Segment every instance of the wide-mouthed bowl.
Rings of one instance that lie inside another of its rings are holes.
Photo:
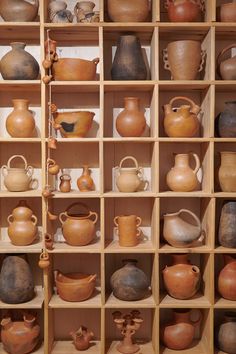
[[[58,127],[62,136],[62,137],[69,138],[76,138],[85,137],[92,125],[93,119],[95,115],[95,113],[94,112],[84,111],[74,111],[72,112],[57,112],[53,113],[54,120],[56,127]]]
[[[96,58],[91,61],[78,58],[60,58],[52,64],[52,73],[54,80],[63,81],[88,81],[96,79],[96,68],[100,58]]]

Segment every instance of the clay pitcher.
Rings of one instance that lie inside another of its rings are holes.
[[[0,3],[0,14],[4,21],[11,22],[30,22],[35,20],[38,14],[39,0],[33,0],[29,1],[25,0],[1,0]]]
[[[224,316],[224,322],[220,324],[217,335],[218,347],[222,352],[230,354],[236,354],[236,313],[232,311],[233,312],[226,312]]]
[[[187,154],[175,154],[175,164],[167,174],[166,181],[167,185],[172,191],[179,192],[188,192],[192,191],[196,189],[198,185],[197,173],[200,168],[200,161],[198,155],[194,153]],[[195,158],[196,166],[194,170],[190,167],[189,162],[190,154]]]
[[[174,97],[168,104],[164,105],[164,111],[165,115],[164,120],[164,125],[165,133],[170,137],[194,137],[199,130],[199,121],[197,117],[198,113],[200,112],[201,108],[197,105],[190,99],[186,97]],[[176,100],[180,100],[187,101],[191,105],[183,105],[177,108],[173,108],[173,104]]]
[[[201,49],[201,42],[194,40],[179,40],[171,42],[167,45],[167,49],[164,49],[163,53],[164,67],[167,71],[168,69],[171,73],[171,78],[174,80],[194,80],[197,78],[197,74],[203,70],[204,63],[206,52]]]
[[[177,212],[170,214],[164,214],[164,222],[163,235],[166,241],[172,246],[178,248],[184,248],[191,247],[194,242],[197,241],[201,242],[204,238],[204,235],[202,235],[202,228],[201,223],[199,219],[195,214],[190,211],[186,209],[182,209]],[[189,214],[194,221],[194,224],[187,222],[179,216],[182,214]]]
[[[141,230],[139,227],[141,225],[142,219],[139,217],[135,215],[123,215],[119,216],[114,217],[114,223],[116,227],[116,229],[115,229],[118,234],[119,238],[119,245],[123,247],[133,247],[138,245],[140,240]]]
[[[221,156],[221,163],[218,174],[219,175],[219,179],[221,190],[224,192],[236,192],[236,152],[229,152],[223,151],[225,152],[220,152]]]
[[[220,113],[218,122],[218,126],[219,136],[222,137],[236,137],[236,101],[227,101],[229,102],[225,102],[226,107],[224,111]]]
[[[108,0],[107,4],[108,8],[108,14],[110,18],[113,22],[142,22],[146,21],[148,16],[149,10],[149,1],[147,0],[133,0],[129,1],[125,0]]]
[[[219,228],[218,237],[220,245],[224,247],[232,248],[236,248],[236,201],[232,200],[228,200],[230,201],[225,201],[221,211],[220,221]]]
[[[91,171],[87,165],[84,165],[83,167],[83,171],[81,176],[77,179],[77,185],[80,191],[83,192],[89,192],[94,190],[95,188],[94,182],[91,176]]]
[[[73,340],[73,344],[74,344],[76,349],[79,351],[87,350],[90,346],[90,342],[94,336],[94,334],[93,332],[88,330],[86,327],[82,326],[75,332],[71,332],[70,334]]]
[[[137,97],[125,97],[124,100],[125,104],[124,106],[124,110],[117,116],[116,121],[116,128],[119,134],[123,137],[137,137],[141,136],[144,132],[146,126],[146,122],[145,117],[139,106],[140,99]]]
[[[236,284],[235,280],[236,276],[236,259],[232,256],[228,255],[224,255],[224,259],[225,265],[223,269],[221,271],[218,278],[218,290],[221,296],[226,299],[233,301],[236,301]]]
[[[223,22],[235,22],[236,20],[236,3],[234,0],[233,2],[222,4],[221,3],[220,10],[220,21]]]
[[[143,179],[143,175],[142,168],[139,167],[138,164],[137,160],[132,156],[127,156],[120,161],[120,166],[115,168],[118,169],[119,174],[116,179],[116,184],[119,191],[128,193],[131,192],[137,192],[144,181]],[[127,160],[131,160],[135,163],[135,167],[122,167],[123,163]]]
[[[192,298],[198,291],[200,286],[200,271],[198,267],[189,263],[188,258],[188,254],[172,254],[173,260],[173,266],[166,266],[163,272],[164,285],[169,295],[177,299],[183,300]]]
[[[24,99],[13,99],[12,101],[14,106],[14,110],[9,114],[6,120],[6,127],[7,131],[11,137],[19,138],[23,138],[34,137],[35,135],[35,121],[32,113],[29,109],[29,101]]]
[[[67,193],[71,191],[71,176],[68,174],[62,174],[60,177],[60,184],[59,186],[60,192],[65,193]]]
[[[234,48],[236,48],[236,43],[229,45],[222,50],[219,54],[217,58],[217,69],[220,75],[223,80],[235,80],[236,78],[236,55],[234,55],[234,56],[224,60],[222,60],[222,57],[230,50]]]
[[[201,11],[205,10],[204,9],[204,1],[198,0],[181,0],[183,1],[175,0],[166,0],[165,2],[165,6],[168,12],[168,17],[171,22],[195,22],[200,20]]]

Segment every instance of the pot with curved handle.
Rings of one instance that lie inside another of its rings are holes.
[[[172,22],[194,22],[199,21],[201,13],[202,12],[204,11],[204,0],[185,0],[181,1],[177,0],[165,0],[165,8],[167,9],[168,13],[169,20]]]
[[[138,227],[142,224],[142,219],[139,217],[135,215],[119,215],[121,216],[116,216],[114,219],[114,223],[116,227],[115,229],[119,237],[119,245],[123,247],[132,247],[137,246],[140,240],[141,233],[141,229]]]
[[[228,52],[231,49],[236,48],[236,43],[232,43],[234,44],[229,45],[222,50],[219,54],[217,58],[217,71],[220,76],[223,80],[236,80],[236,55],[227,59],[223,61],[221,61],[222,58],[224,54]]]
[[[56,161],[50,158],[48,158],[47,161],[47,165],[48,173],[52,175],[57,175],[59,172],[60,168],[58,164],[56,164]]]
[[[11,22],[30,22],[35,20],[38,14],[39,0],[33,0],[29,1],[25,0],[20,1],[16,0],[1,0],[0,3],[0,14],[4,20],[4,21]]]
[[[84,246],[90,243],[94,240],[95,236],[95,225],[98,219],[98,214],[89,210],[85,203],[77,202],[72,204],[67,208],[65,212],[64,212],[59,215],[59,219],[62,225],[62,232],[65,239],[68,244],[74,246]],[[85,209],[86,213],[80,214],[76,213],[76,215],[68,212],[75,206],[81,206]],[[91,219],[94,217],[94,220]]]
[[[116,178],[116,183],[117,187],[120,192],[136,192],[139,190],[140,186],[144,182],[142,168],[139,167],[138,164],[137,160],[132,156],[126,156],[120,161],[120,165],[115,168],[119,170],[119,174]],[[132,160],[135,166],[136,167],[122,167],[123,163],[127,160]]]

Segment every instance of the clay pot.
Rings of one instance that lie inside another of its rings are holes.
[[[133,260],[124,260],[125,265],[120,269],[114,272],[110,280],[111,285],[114,296],[121,300],[128,301],[134,301],[143,299],[147,294],[149,286],[149,282],[147,277],[143,271],[136,266],[137,261],[132,259]]]
[[[222,352],[230,354],[236,354],[236,313],[232,311],[233,312],[226,312],[224,316],[224,322],[220,324],[217,335],[218,347]]]
[[[225,201],[221,211],[218,236],[219,242],[223,247],[236,248],[236,201],[232,200],[228,201]]]
[[[138,166],[138,163],[136,159],[132,156],[127,156],[120,161],[120,166],[115,168],[118,169],[119,174],[116,179],[116,184],[119,191],[128,193],[133,192],[137,192],[140,188],[146,181],[143,180],[143,173],[142,168]],[[122,167],[123,163],[127,160],[131,160],[135,163],[135,167]],[[145,186],[143,189],[147,186],[147,182]]]
[[[36,238],[37,234],[37,217],[33,213],[31,209],[29,208],[24,200],[19,202],[17,207],[13,210],[12,214],[8,216],[7,220],[9,224],[8,229],[8,235],[12,243],[17,246],[26,246],[32,244]]]
[[[228,255],[224,255],[224,259],[225,265],[223,269],[220,272],[218,279],[218,290],[221,296],[227,300],[236,301],[236,284],[235,280],[236,274],[236,259],[232,256]]]
[[[32,166],[27,166],[27,162],[23,155],[13,155],[8,161],[7,165],[3,165],[1,169],[2,170],[2,174],[4,177],[4,184],[8,191],[15,192],[20,192],[29,190],[32,179],[33,172],[34,170]],[[11,167],[11,160],[18,158],[22,159],[24,163],[24,167],[22,168],[16,168]]]
[[[62,174],[60,177],[60,184],[59,186],[60,192],[65,193],[67,193],[71,191],[71,176],[68,174]]]
[[[217,58],[217,69],[219,73],[219,74],[223,80],[236,80],[236,56],[231,57],[222,61],[221,60],[224,54],[228,52],[230,50],[234,48],[236,48],[236,43],[229,45],[222,50],[219,54]]]
[[[138,137],[142,135],[144,131],[146,126],[146,122],[145,117],[142,111],[140,111],[139,103],[140,99],[136,97],[125,97],[124,100],[125,104],[124,107],[125,107],[123,111],[117,116],[116,123],[116,128],[119,134],[124,137]]]
[[[98,219],[98,214],[95,212],[89,211],[88,207],[82,203],[79,202],[71,204],[65,211],[59,215],[59,219],[62,225],[62,232],[65,239],[68,244],[72,246],[84,246],[90,243],[94,240],[95,236],[95,225]],[[78,205],[81,206],[85,209],[86,213],[82,214],[73,214],[68,212],[73,207]],[[90,219],[94,216],[94,220]]]
[[[94,190],[95,188],[94,182],[91,176],[90,177],[91,171],[87,165],[84,165],[83,167],[83,171],[81,175],[77,180],[77,185],[80,191],[83,192],[89,192]]]
[[[49,267],[50,263],[49,256],[47,252],[45,251],[43,251],[40,255],[39,261],[38,264],[41,269],[45,269]]]
[[[164,125],[165,133],[170,137],[194,137],[199,130],[199,121],[197,117],[198,113],[200,112],[201,108],[197,105],[190,99],[186,97],[174,97],[168,104],[164,105],[164,111],[165,115],[164,120]],[[177,100],[182,100],[187,101],[191,105],[183,105],[177,108],[173,108],[173,103]]]
[[[14,110],[9,114],[6,120],[6,127],[7,131],[11,137],[20,138],[34,137],[35,135],[35,121],[32,112],[28,109],[29,103],[29,101],[24,99],[13,99],[12,101],[14,106]]]
[[[94,336],[94,334],[93,332],[88,330],[86,327],[82,326],[75,332],[71,332],[70,334],[73,340],[73,343],[76,349],[80,351],[87,350],[90,346],[90,342]]]
[[[219,136],[222,137],[236,137],[236,101],[227,101],[229,102],[225,102],[226,107],[224,111],[220,113],[218,123],[218,128]]]
[[[10,317],[3,318],[1,322],[2,329],[1,330],[1,339],[3,346],[4,350],[11,354],[24,354],[31,353],[37,345],[39,341],[40,329],[39,325],[35,323],[36,317],[28,313],[23,315],[23,321],[12,321]]]
[[[135,215],[123,215],[119,216],[114,217],[114,223],[116,227],[116,229],[115,229],[118,234],[119,238],[119,245],[123,247],[133,247],[138,245],[140,240],[141,230],[139,227],[142,223],[142,219],[139,217]]]
[[[196,328],[200,323],[202,319],[202,316],[200,312],[198,320],[194,321],[190,318],[191,310],[185,309],[176,309],[172,311],[174,317],[172,321],[161,328],[161,338],[164,345],[168,348],[174,350],[184,350],[190,348],[193,341]]]
[[[172,191],[179,192],[189,192],[195,190],[198,185],[197,173],[200,168],[200,161],[198,155],[194,153],[187,154],[175,154],[175,164],[167,174],[166,178],[166,182],[168,186]],[[190,169],[189,160],[191,154],[195,158],[196,166],[194,170]]]
[[[81,1],[77,3],[76,4],[74,8],[74,13],[77,19],[77,22],[86,23],[99,22],[99,11],[93,11],[95,5],[96,4],[90,1]]]
[[[54,137],[49,137],[48,140],[48,148],[51,149],[56,150],[57,148],[57,139],[53,138]]]
[[[58,293],[61,298],[66,301],[73,302],[77,302],[84,301],[91,297],[94,291],[96,283],[96,275],[91,275],[80,273],[71,273],[63,274],[59,271],[55,271],[55,280]]]
[[[61,81],[88,81],[96,79],[96,68],[100,58],[96,58],[91,61],[77,58],[60,58],[53,63],[52,69],[52,73],[54,80]]]
[[[21,42],[13,42],[9,44],[13,49],[3,56],[0,62],[0,71],[4,80],[33,80],[38,78],[39,72],[39,66],[36,60],[31,54],[24,50],[26,44]]]
[[[191,247],[196,240],[200,242],[204,239],[204,235],[202,235],[202,228],[201,223],[199,219],[195,214],[190,211],[186,209],[182,209],[178,211],[179,212],[164,215],[164,219],[163,236],[168,243],[172,246],[178,248],[184,248]],[[184,213],[190,215],[193,220],[194,220],[194,224],[187,222],[179,216]]]
[[[198,0],[185,0],[181,1],[177,0],[166,0],[165,2],[165,6],[168,12],[168,16],[170,21],[173,22],[195,22],[200,20],[201,11],[205,10],[204,9],[204,1]]]
[[[221,190],[224,192],[236,192],[236,152],[227,152],[223,151],[225,152],[220,152],[221,156],[221,165],[219,169],[219,179]]]
[[[47,234],[46,233],[44,237],[45,245],[46,249],[49,250],[53,250],[54,238],[53,236],[48,233]]]
[[[235,2],[231,2],[231,3],[222,4],[220,7],[220,21],[223,22],[236,22],[236,4]]]
[[[119,0],[108,0],[107,4],[108,8],[108,14],[110,18],[113,22],[145,22],[147,19],[149,12],[149,1],[147,0],[137,0],[133,1]]]
[[[73,21],[73,16],[71,12],[72,11],[67,10],[67,6],[66,2],[59,0],[60,1],[56,0],[57,1],[50,1],[50,3],[48,5],[48,11],[50,22],[55,23],[72,23]]]
[[[2,264],[1,272],[0,277],[0,297],[3,302],[11,304],[18,304],[27,302],[33,299],[34,295],[34,290],[33,275],[29,265],[23,257],[17,256],[7,256],[4,260]]]
[[[192,298],[196,294],[199,289],[200,285],[200,271],[198,267],[189,263],[188,258],[188,254],[176,254],[172,255],[173,259],[173,266],[166,266],[163,272],[164,285],[169,295],[177,299],[183,300]]]
[[[194,40],[180,40],[171,42],[167,45],[167,49],[164,49],[163,53],[164,67],[167,71],[168,69],[171,73],[171,79],[176,80],[196,80],[198,72],[202,72],[206,54],[206,52],[201,49],[201,42]]]
[[[43,197],[46,198],[50,198],[54,196],[53,191],[52,193],[52,189],[50,185],[46,185],[43,190],[42,193]]]
[[[30,22],[35,20],[38,14],[39,0],[34,0],[30,2],[29,1],[21,0],[22,1],[16,0],[1,0],[0,5],[0,14],[4,21],[11,22]]]
[[[57,162],[56,161],[52,159],[48,158],[47,161],[47,165],[48,173],[52,175],[57,175],[59,173],[60,169],[59,165],[55,163]]]
[[[147,69],[144,60],[141,45],[138,37],[134,35],[121,35],[118,40],[117,47],[115,54],[114,60],[112,64],[111,75],[112,80],[147,80]]]

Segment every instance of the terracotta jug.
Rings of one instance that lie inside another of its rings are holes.
[[[178,248],[184,248],[191,247],[194,242],[197,241],[202,242],[204,236],[202,233],[202,228],[201,223],[199,219],[195,214],[190,211],[186,209],[182,209],[178,211],[179,212],[164,215],[164,219],[163,236],[168,243],[172,246]],[[182,214],[189,214],[194,221],[194,224],[187,222],[179,216]]]
[[[118,40],[117,47],[115,54],[114,60],[112,64],[111,75],[112,80],[147,80],[147,69],[144,60],[141,46],[139,38],[134,35],[121,35]]]
[[[30,22],[35,20],[38,14],[39,0],[34,0],[30,1],[24,0],[1,0],[0,3],[0,14],[4,21],[11,22]]]
[[[41,269],[45,269],[49,267],[50,263],[49,256],[46,250],[42,250],[42,253],[40,255],[38,264]]]
[[[128,193],[131,192],[137,192],[140,188],[143,183],[145,184],[144,190],[147,186],[147,184],[143,179],[143,175],[142,168],[138,166],[138,163],[136,159],[132,156],[127,156],[120,161],[120,166],[115,168],[118,169],[119,174],[116,179],[116,184],[119,191]],[[127,160],[131,160],[135,163],[135,167],[122,167],[123,163]]]
[[[54,195],[52,191],[52,187],[49,185],[45,185],[44,190],[43,188],[42,194],[44,198],[50,198],[54,196]]]
[[[179,40],[171,42],[167,45],[167,49],[164,49],[163,53],[164,67],[167,71],[168,69],[171,73],[171,79],[176,80],[195,80],[199,71],[200,73],[203,69],[206,53],[205,51],[201,50],[201,42],[194,40]]]
[[[91,176],[91,171],[87,165],[84,165],[83,167],[83,171],[81,175],[77,180],[77,185],[80,191],[83,192],[89,192],[94,190],[95,188],[94,182]]]
[[[18,304],[27,302],[33,299],[34,295],[34,288],[33,275],[31,269],[24,256],[6,256],[2,264],[0,276],[0,299],[4,302],[10,304]]]
[[[218,133],[220,137],[236,137],[236,101],[227,101],[229,102],[225,102],[226,107],[224,111],[219,114],[218,118]]]
[[[165,6],[168,12],[168,16],[170,21],[173,22],[195,22],[200,20],[201,11],[204,11],[204,0],[166,0],[165,2]]]
[[[230,50],[234,48],[236,48],[236,43],[235,43],[225,47],[219,54],[217,58],[217,69],[219,73],[219,74],[223,80],[236,80],[236,55],[234,55],[234,56],[224,60],[222,60],[222,57]]]
[[[197,117],[198,113],[200,112],[201,108],[197,105],[190,99],[186,97],[174,97],[168,104],[164,105],[164,111],[165,115],[164,120],[164,125],[165,133],[170,137],[194,137],[199,130],[199,121]],[[191,105],[182,105],[177,108],[173,108],[173,103],[177,100],[182,100],[187,101]]]
[[[49,18],[50,22],[55,23],[72,23],[73,21],[73,17],[74,17],[71,12],[67,9],[67,5],[65,1],[57,0],[55,1],[50,1],[48,5],[48,10]]]
[[[173,260],[173,266],[166,266],[163,272],[164,285],[169,295],[177,299],[183,300],[192,298],[198,291],[200,286],[200,271],[198,267],[189,263],[188,258],[188,254],[172,254]]]
[[[223,151],[225,152],[220,152],[221,156],[221,164],[219,170],[219,179],[221,190],[224,192],[236,192],[236,152],[229,152]]]
[[[225,265],[223,269],[220,272],[218,279],[218,290],[221,296],[226,299],[233,301],[236,301],[236,284],[235,280],[236,276],[236,260],[234,256],[228,255],[224,255],[224,259]]]
[[[29,53],[25,49],[26,44],[21,42],[13,42],[9,44],[13,49],[3,56],[0,62],[0,71],[4,80],[34,80],[38,78],[39,72],[39,67],[38,63],[34,57]]]
[[[9,114],[6,120],[6,127],[7,131],[11,137],[20,138],[34,137],[35,135],[35,121],[32,113],[29,109],[29,101],[24,99],[13,99],[12,101],[14,106],[14,110]]]
[[[141,229],[138,227],[142,224],[142,219],[139,217],[135,215],[119,215],[121,216],[116,216],[114,219],[114,223],[116,227],[116,229],[115,229],[118,234],[119,238],[119,245],[123,247],[133,247],[138,245],[140,241]]]
[[[200,161],[198,155],[194,153],[187,154],[175,154],[175,164],[167,174],[166,181],[167,185],[172,191],[179,192],[189,192],[195,190],[198,185],[197,173],[200,168]],[[195,158],[196,166],[194,170],[190,169],[189,160],[191,154]]]
[[[149,11],[149,1],[147,0],[133,0],[129,1],[125,0],[108,0],[107,4],[108,10],[108,14],[110,18],[113,22],[145,22],[147,19]]]
[[[140,99],[137,97],[125,97],[124,100],[124,110],[117,116],[116,121],[116,128],[119,134],[124,137],[137,137],[141,136],[144,132],[146,126],[146,122],[145,117],[139,106]]]
[[[147,294],[149,286],[149,282],[147,277],[145,273],[140,269],[136,266],[137,260],[131,259],[123,260],[124,266],[120,269],[114,272],[110,280],[110,282],[113,292],[114,296],[121,300],[128,301],[134,301],[143,299]]]
[[[168,348],[174,350],[184,350],[190,348],[193,341],[196,328],[200,323],[202,319],[202,314],[200,313],[199,317],[195,322],[191,318],[191,310],[185,309],[174,309],[173,312],[173,320],[169,323],[162,326],[161,331],[161,338],[164,345]]]
[[[37,217],[33,214],[32,210],[28,207],[26,201],[21,200],[17,206],[13,211],[11,215],[8,216],[7,220],[9,224],[8,229],[8,235],[12,243],[17,246],[26,246],[32,244],[36,238],[37,234]]]
[[[69,174],[65,174],[65,173],[60,176],[60,184],[59,186],[60,192],[65,193],[67,193],[71,191],[71,176]]]
[[[225,313],[223,323],[221,323],[218,329],[217,337],[218,347],[222,352],[230,354],[236,354],[236,313],[232,311],[233,312],[227,312]]]
[[[94,240],[95,236],[95,225],[98,219],[98,214],[95,212],[89,211],[88,207],[82,203],[79,202],[71,204],[65,211],[59,215],[59,219],[62,225],[62,232],[65,239],[68,244],[72,246],[84,246],[90,243]],[[79,213],[73,214],[68,212],[75,206],[80,206],[85,209],[85,213]],[[94,217],[94,220],[91,219]]]
[[[236,201],[232,200],[228,200],[226,201],[225,201],[223,206],[221,210],[221,214],[220,219],[218,236],[219,242],[223,247],[234,248],[236,248]]]
[[[1,322],[2,329],[1,330],[1,338],[3,346],[6,351],[11,354],[27,354],[32,352],[37,345],[39,341],[40,329],[39,325],[35,323],[36,319],[35,317],[29,313],[25,313],[23,317],[23,321],[12,321],[10,317],[3,318]]]
[[[90,346],[90,342],[93,338],[94,337],[94,333],[93,332],[88,330],[86,327],[82,326],[75,332],[71,332],[70,335],[72,337],[75,348],[80,351],[87,350]]]
[[[236,22],[236,3],[234,0],[233,2],[222,4],[221,3],[220,10],[220,21],[223,22]]]

